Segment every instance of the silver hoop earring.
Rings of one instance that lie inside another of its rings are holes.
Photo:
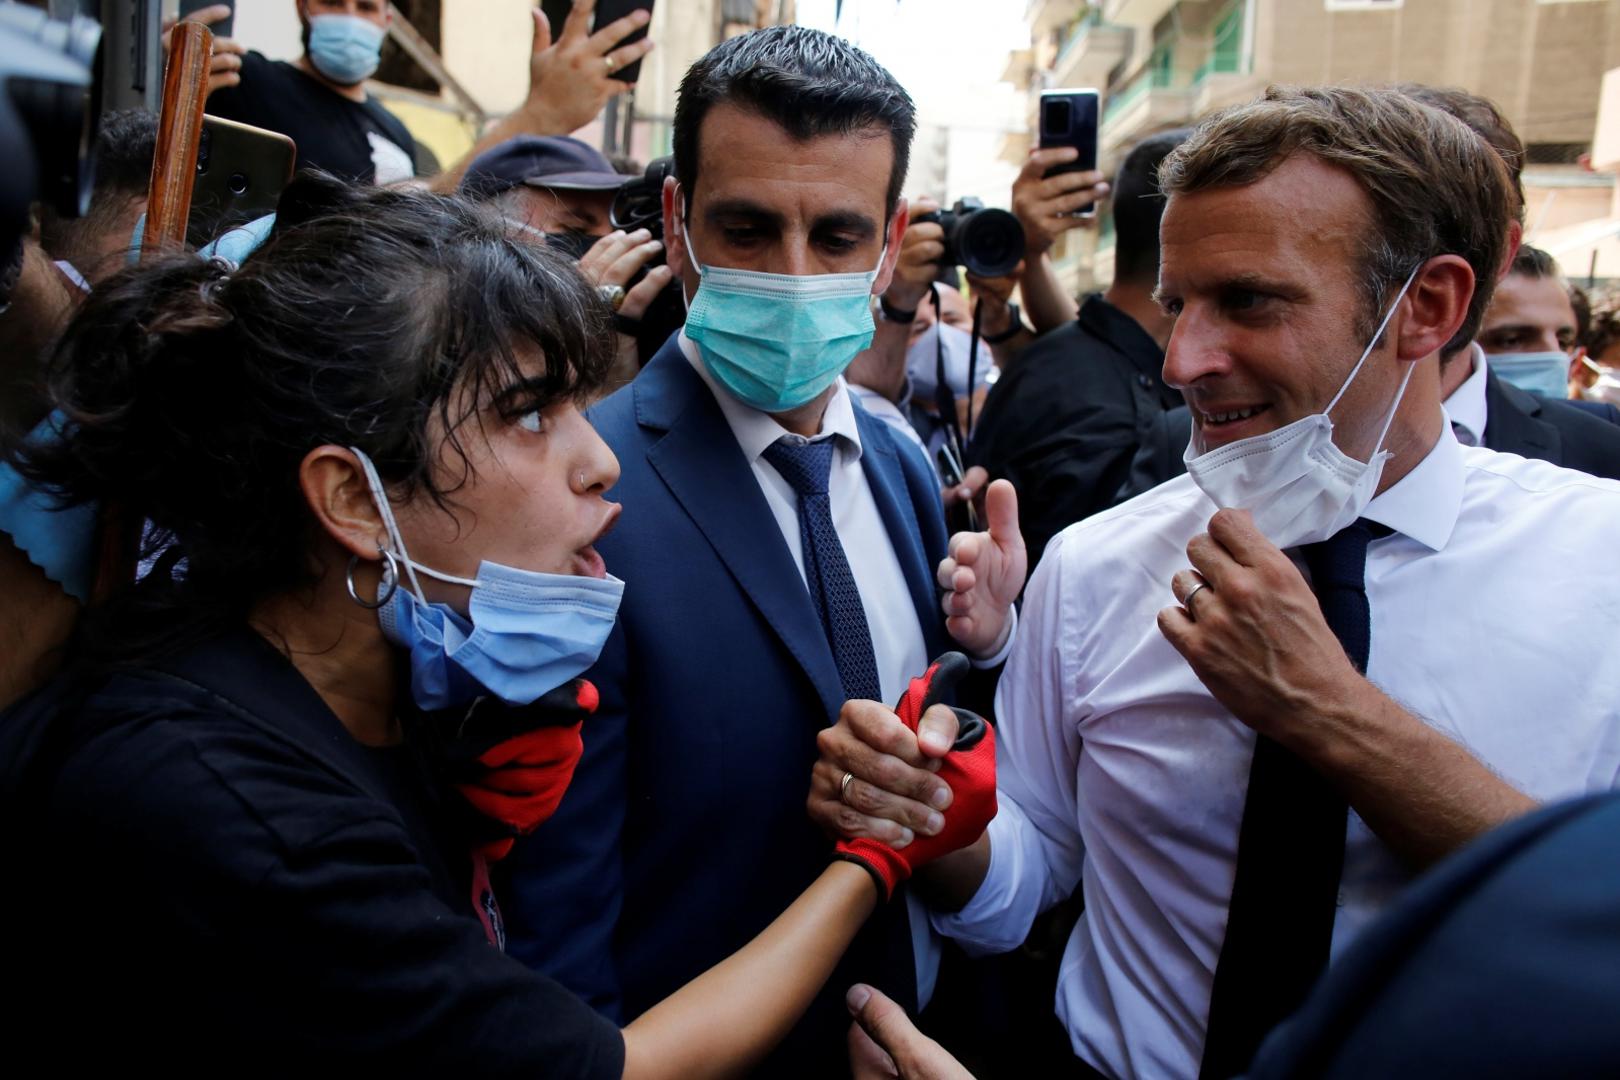
[[[386,549],[380,549],[381,557],[388,563],[383,575],[383,580],[387,587],[385,593],[374,602],[367,602],[358,595],[354,579],[354,572],[359,562],[359,555],[352,555],[348,565],[346,576],[346,584],[349,596],[358,605],[368,610],[376,610],[387,604],[399,586],[398,562],[395,556]]]

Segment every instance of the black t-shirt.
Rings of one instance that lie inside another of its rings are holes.
[[[435,776],[408,746],[376,751],[359,745],[290,664],[255,635],[241,631],[157,667],[118,676],[86,697],[64,680],[0,718],[0,740],[11,754],[21,744],[44,763],[32,774],[54,777],[44,788],[27,787],[7,761],[7,807],[17,791],[48,791],[21,820],[33,822],[26,865],[13,867],[11,900],[24,899],[34,918],[7,916],[13,937],[8,977],[30,1014],[7,1048],[37,1039],[58,1066],[149,1063],[170,1072],[264,1073],[365,1064],[407,1074],[619,1078],[624,1067],[621,1032],[566,990],[502,954],[474,915],[475,897],[488,898],[465,846],[455,845]],[[16,736],[28,728],[73,731],[62,752]]]
[[[349,180],[388,184],[416,175],[413,138],[400,120],[371,98],[359,103],[343,97],[291,63],[269,60],[255,51],[243,57],[240,85],[211,93],[205,110],[210,114],[286,134],[297,144],[297,169],[321,169]]]

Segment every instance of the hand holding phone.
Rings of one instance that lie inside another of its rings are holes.
[[[1067,163],[1050,167],[1043,175],[1047,178],[1065,173],[1095,170],[1097,166],[1099,106],[1099,95],[1096,89],[1060,89],[1044,91],[1041,95],[1039,119],[1039,146],[1043,149],[1054,147],[1071,147],[1077,151],[1075,159]],[[1074,211],[1079,216],[1095,212],[1095,203],[1088,203]]]

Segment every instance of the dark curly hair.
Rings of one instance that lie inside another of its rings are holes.
[[[299,463],[312,448],[327,444],[359,447],[371,457],[386,485],[405,498],[420,490],[447,507],[471,473],[463,443],[489,408],[511,417],[558,400],[589,397],[603,385],[613,352],[604,304],[571,264],[519,235],[497,216],[458,198],[390,189],[353,189],[325,177],[304,176],[288,186],[271,237],[235,271],[182,253],[120,273],[95,290],[68,326],[47,368],[49,400],[65,417],[61,441],[13,447],[9,455],[23,475],[67,504],[99,501],[146,525],[143,555],[163,552],[165,566],[184,558],[183,574],[153,573],[90,620],[82,646],[126,659],[195,640],[245,615],[261,599],[306,586],[323,572],[311,559],[316,526],[298,485]],[[170,628],[145,650],[131,646],[133,614]],[[448,483],[432,469],[447,446],[463,467]],[[519,354],[538,349],[543,369],[523,371]]]

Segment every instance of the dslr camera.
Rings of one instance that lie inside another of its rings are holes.
[[[1023,228],[1017,217],[1008,211],[984,207],[982,200],[976,197],[963,197],[949,209],[922,214],[912,218],[913,223],[937,222],[943,227],[945,252],[940,261],[945,266],[962,266],[971,274],[980,277],[996,277],[1010,274],[1025,255],[1025,241]]]
[[[609,215],[612,227],[628,232],[644,228],[650,232],[653,239],[663,242],[662,192],[665,178],[674,175],[673,157],[667,156],[650,161],[642,176],[626,184],[616,192]],[[636,339],[641,362],[645,364],[685,321],[685,307],[680,281],[676,279],[659,294],[639,320],[623,320],[620,329]],[[627,290],[640,283],[649,268],[665,263],[665,256],[661,253],[647,263],[627,285]]]

